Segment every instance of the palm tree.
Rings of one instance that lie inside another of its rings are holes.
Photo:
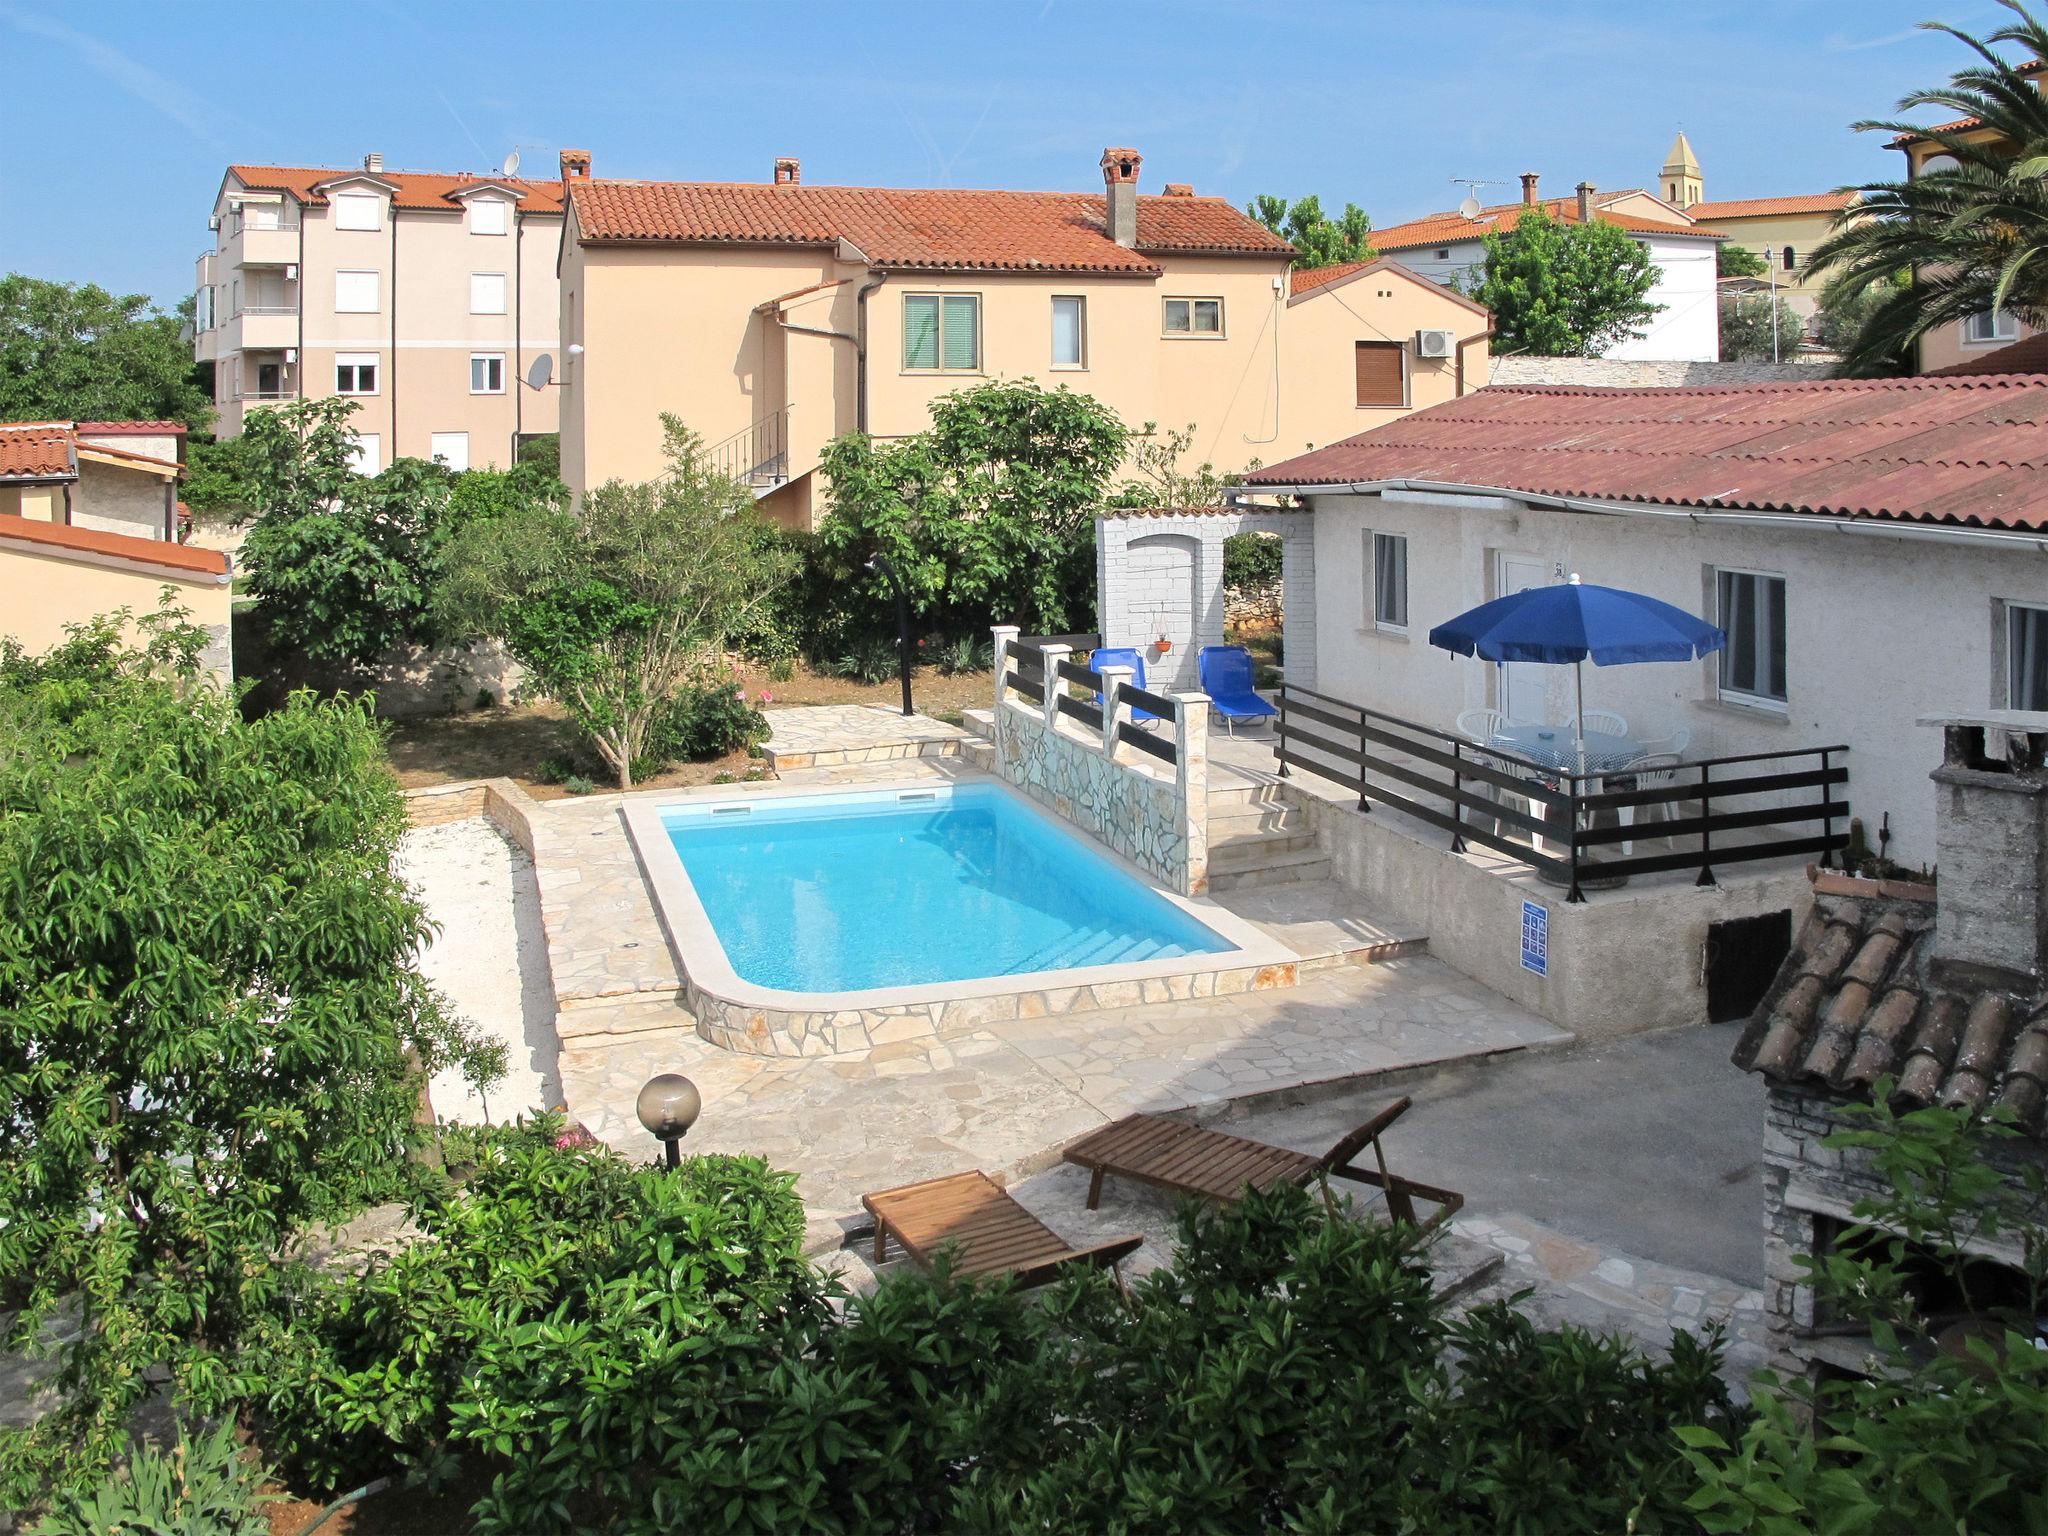
[[[1932,105],[1969,122],[1937,129],[1901,120],[1860,121],[1855,129],[1909,135],[1935,143],[1955,163],[1912,179],[1862,185],[1859,201],[1837,218],[1835,229],[1811,256],[1810,269],[1835,274],[1830,288],[1849,299],[1911,272],[1914,280],[1873,305],[1842,361],[1845,373],[1896,373],[1898,361],[1922,335],[1974,315],[2003,308],[2035,328],[2048,328],[2048,100],[2035,85],[2032,71],[2048,67],[2048,31],[2019,0],[1999,0],[2017,18],[1982,39],[1940,22],[1921,25],[1962,41],[1982,62],[1958,71],[1946,85],[1909,94],[1898,103],[1901,111]],[[2030,56],[2026,63],[2010,63],[1993,49],[2012,44]]]

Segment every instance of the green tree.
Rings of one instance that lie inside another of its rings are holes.
[[[1775,301],[1775,330],[1773,300],[1766,294],[1728,295],[1719,306],[1719,349],[1722,360],[1758,362],[1791,361],[1797,357],[1804,332],[1804,321],[1783,298]]]
[[[2048,64],[2048,31],[2018,0],[2000,0],[2016,19],[1980,38],[1943,23],[1922,24],[1958,40],[1976,55],[1976,63],[1957,71],[1946,84],[1906,95],[1898,108],[1938,107],[1944,118],[1969,119],[1973,127],[1934,130],[1902,120],[1858,121],[1857,130],[1911,135],[1931,141],[1953,164],[1904,180],[1873,181],[1862,186],[1853,218],[1840,219],[1829,237],[1813,251],[1808,265],[1848,299],[1873,291],[1883,296],[1861,314],[1861,329],[1843,352],[1844,371],[1862,375],[1892,373],[1921,337],[1977,314],[2005,308],[2033,327],[2048,326],[2048,106],[2029,71]],[[1994,51],[1998,45],[2015,45],[2026,57],[2011,63]],[[1910,286],[1893,286],[1901,271],[1913,274]]]
[[[579,510],[556,501],[530,501],[457,531],[448,548],[436,611],[453,631],[500,637],[544,693],[566,706],[586,739],[624,788],[630,788],[684,690],[718,664],[731,638],[753,627],[794,572],[795,559],[758,533],[759,516],[748,491],[703,456],[701,438],[671,415],[662,416],[667,473],[649,484],[610,482],[587,494]]]
[[[811,579],[826,619],[817,638],[829,648],[855,638],[894,632],[891,588],[867,563],[875,554],[887,555],[901,573],[924,626],[947,635],[984,633],[990,623],[1005,619],[1040,632],[1062,632],[1092,609],[1092,514],[1101,504],[1130,437],[1121,421],[1097,399],[1062,387],[1049,390],[1027,381],[989,383],[943,397],[932,405],[928,430],[888,445],[852,434],[828,445],[823,463],[831,483],[829,512],[814,543]]]
[[[0,278],[0,420],[178,420],[194,430],[204,430],[214,415],[208,395],[197,382],[191,347],[176,316],[159,312],[145,295],[116,296],[91,283],[75,285],[13,273]]]
[[[1766,274],[1768,265],[1765,257],[1753,248],[1728,240],[1720,243],[1716,252],[1717,277],[1761,277]]]
[[[1371,221],[1366,212],[1348,201],[1341,215],[1333,219],[1323,212],[1318,196],[1312,194],[1289,204],[1284,197],[1260,193],[1248,204],[1245,212],[1272,232],[1288,240],[1299,253],[1295,265],[1306,269],[1372,259],[1375,253],[1370,241]]]
[[[1825,349],[1846,356],[1866,331],[1875,312],[1909,284],[1908,274],[1895,273],[1890,281],[1878,281],[1858,290],[1838,280],[1824,287],[1819,298],[1815,316],[1816,337]],[[1865,363],[1881,375],[1900,375],[1912,372],[1910,352],[1902,345],[1894,354]]]
[[[1647,301],[1659,273],[1648,252],[1617,226],[1600,221],[1584,224],[1559,222],[1540,206],[1523,210],[1512,230],[1491,229],[1484,238],[1483,268],[1469,295],[1492,312],[1495,331],[1494,352],[1553,356],[1598,356],[1621,340],[1637,336],[1663,306]]]
[[[187,441],[184,473],[179,486],[179,495],[199,518],[230,524],[244,523],[254,515],[261,491],[257,481],[257,462],[251,442],[244,434],[226,438],[192,438]]]
[[[284,709],[252,724],[194,665],[204,635],[170,606],[140,620],[141,645],[122,643],[126,611],[90,621],[40,659],[0,645],[0,1066],[0,1293],[13,1308],[4,1347],[25,1352],[59,1336],[61,1405],[30,1428],[0,1432],[0,1507],[24,1508],[48,1482],[91,1479],[121,1442],[131,1410],[160,1385],[214,1413],[242,1330],[275,1298],[286,1249],[307,1223],[342,1215],[403,1185],[425,1074],[457,1060],[482,1079],[503,1065],[468,1039],[414,967],[429,921],[391,866],[405,812],[366,708],[297,694]]]

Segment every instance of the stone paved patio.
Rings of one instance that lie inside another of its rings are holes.
[[[796,1172],[811,1215],[813,1246],[831,1246],[864,1192],[970,1167],[1021,1176],[1050,1164],[1065,1141],[1134,1109],[1220,1108],[1248,1096],[1298,1094],[1451,1060],[1564,1044],[1572,1038],[1424,955],[1314,972],[1293,989],[1001,1023],[947,1041],[919,1040],[880,1046],[862,1056],[797,1059],[753,1057],[722,1051],[681,1030],[620,1036],[610,1047],[577,1049],[564,1059],[568,1110],[608,1143],[640,1156],[653,1148],[632,1114],[638,1088],[657,1071],[682,1071],[698,1082],[706,1110],[688,1145],[696,1149],[757,1153]]]
[[[779,708],[766,712],[772,730],[763,752],[770,767],[779,773],[810,768],[957,756],[973,735],[962,729],[922,715],[903,716],[899,710],[879,705],[826,705]]]

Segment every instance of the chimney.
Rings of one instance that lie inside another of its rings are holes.
[[[380,152],[373,151],[365,154],[361,165],[365,171],[374,174],[383,172],[383,157]]]
[[[774,162],[774,171],[773,180],[775,185],[800,185],[800,161],[794,157],[778,157]]]
[[[1525,206],[1537,204],[1538,199],[1537,189],[1539,178],[1538,173],[1526,172],[1520,175],[1522,190],[1522,201]]]
[[[578,149],[562,149],[559,155],[559,172],[561,180],[588,179],[591,173],[592,157],[590,151]]]
[[[2048,977],[2048,820],[2048,715],[1994,710],[1979,715],[1923,718],[1918,723],[1944,728],[1943,764],[1930,775],[1937,787],[1935,846],[1939,885],[1932,961],[1960,979],[2032,991]]]
[[[1104,149],[1100,162],[1107,191],[1107,229],[1112,239],[1121,246],[1133,247],[1136,239],[1136,191],[1142,157],[1135,149],[1113,147]]]
[[[1168,197],[1175,197],[1192,198],[1195,194],[1191,184],[1181,183],[1167,183],[1164,188],[1164,195]]]
[[[1596,187],[1588,181],[1582,181],[1576,188],[1579,221],[1583,224],[1590,224],[1594,219],[1594,198]]]

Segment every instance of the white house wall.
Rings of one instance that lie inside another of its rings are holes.
[[[1719,354],[1715,244],[1707,239],[1640,237],[1659,273],[1648,300],[1664,307],[1648,324],[1642,336],[1608,348],[1601,356],[1622,361],[1717,361]],[[1401,264],[1433,280],[1469,286],[1484,263],[1484,242],[1473,240],[1452,245],[1397,253]],[[1437,250],[1448,253],[1439,260]]]
[[[1940,733],[1914,726],[1915,717],[2004,703],[2004,603],[2048,603],[2048,556],[2022,549],[1991,549],[1845,533],[1822,520],[1787,530],[1554,510],[1507,499],[1391,494],[1385,497],[1319,496],[1314,501],[1319,691],[1446,729],[1461,711],[1496,704],[1495,668],[1429,646],[1428,629],[1495,596],[1498,554],[1532,556],[1553,574],[1647,593],[1713,619],[1711,572],[1718,566],[1760,570],[1786,578],[1788,711],[1782,716],[1718,700],[1715,662],[1585,668],[1586,706],[1619,710],[1643,739],[1689,728],[1691,758],[1848,744],[1849,800],[1873,839],[1888,812],[1894,858],[1909,865],[1932,865],[1935,792],[1927,777],[1942,759]],[[1365,549],[1368,530],[1408,536],[1409,628],[1405,636],[1375,631],[1369,614]],[[1572,668],[1542,668],[1550,720],[1570,718]]]

